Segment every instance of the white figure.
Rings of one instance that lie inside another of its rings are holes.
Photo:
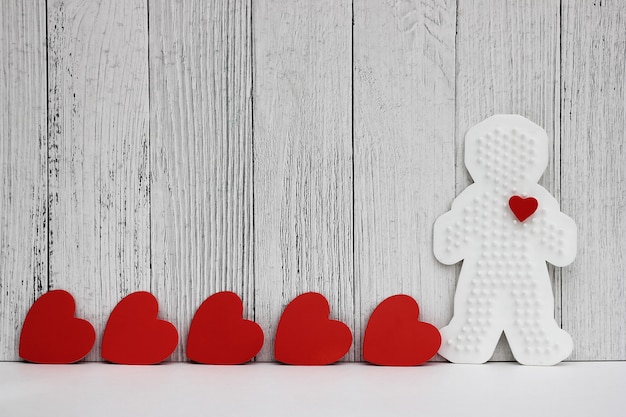
[[[576,251],[576,226],[572,219],[560,212],[558,203],[548,191],[537,183],[548,164],[549,144],[547,134],[541,127],[518,115],[495,115],[472,127],[465,136],[465,164],[475,182],[465,189],[453,202],[451,210],[438,218],[434,226],[434,252],[437,259],[444,264],[454,264],[463,260],[454,301],[454,315],[449,325],[441,329],[442,343],[439,353],[453,363],[483,363],[489,360],[503,331],[516,360],[527,365],[553,365],[563,360],[571,353],[573,345],[570,335],[558,327],[554,319],[554,301],[546,261],[556,266],[564,266],[573,262]]]

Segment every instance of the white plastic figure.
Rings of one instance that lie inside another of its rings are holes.
[[[516,360],[526,365],[550,365],[558,363],[570,355],[573,345],[570,335],[560,328],[554,320],[554,301],[546,261],[556,266],[564,266],[573,262],[576,251],[576,225],[571,218],[560,212],[558,203],[548,191],[537,183],[548,164],[549,144],[546,132],[539,126],[519,115],[495,115],[474,126],[467,132],[465,140],[465,164],[475,182],[465,189],[453,202],[451,210],[438,218],[434,226],[434,252],[437,259],[444,264],[454,264],[463,260],[454,301],[454,316],[448,326],[441,329],[442,343],[439,353],[453,363],[483,363],[489,360],[503,331]]]

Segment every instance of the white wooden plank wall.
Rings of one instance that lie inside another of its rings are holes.
[[[208,1],[181,1],[159,0],[150,2],[150,80],[151,114],[152,290],[160,302],[162,313],[178,327],[181,342],[172,360],[183,360],[186,334],[196,309],[206,297],[218,291],[234,291],[242,297],[249,318],[253,318],[252,241],[252,195],[251,20],[250,2]]]
[[[0,1],[0,360],[18,360],[17,354],[21,324],[30,305],[38,295],[47,290],[48,261],[47,235],[48,231],[47,200],[47,171],[46,72],[46,16],[45,1],[24,2],[20,0]]]
[[[49,217],[50,221],[49,250],[50,260],[49,289],[69,289],[76,298],[78,314],[94,324],[98,337],[95,348],[86,359],[99,360],[100,339],[109,314],[121,297],[133,291],[150,289],[150,223],[148,69],[147,9],[144,0],[115,0],[103,2],[72,0],[49,0],[48,5],[48,65]]]
[[[358,353],[368,318],[377,304],[388,296],[403,293],[413,296],[420,306],[421,319],[442,327],[450,320],[455,281],[455,269],[438,263],[432,254],[432,226],[436,218],[448,209],[454,197],[454,158],[455,154],[454,123],[456,5],[454,1],[397,2],[393,1],[375,2],[363,0],[354,2],[354,173],[355,201],[354,205],[356,322],[355,333]]]
[[[579,229],[579,256],[573,265],[563,270],[562,279],[563,292],[562,315],[563,328],[570,332],[575,342],[573,360],[587,360],[626,359],[626,221],[624,216],[626,207],[626,2],[599,0],[594,2],[564,1],[562,33],[563,50],[562,69],[562,112],[561,116],[562,142],[561,163],[562,167],[561,182],[562,210],[573,214]]]
[[[353,222],[352,139],[352,93],[351,38],[352,16],[351,4],[348,0],[293,1],[272,0],[253,2],[254,83],[254,156],[255,282],[255,317],[264,327],[268,342],[259,356],[260,360],[271,360],[273,338],[280,314],[288,302],[303,291],[319,291],[329,299],[332,316],[354,328]],[[355,358],[352,351],[347,359]]]
[[[137,290],[151,290],[161,302],[161,316],[178,326],[181,342],[171,360],[184,360],[184,343],[193,313],[204,298],[217,291],[232,290],[243,296],[246,317],[257,320],[267,335],[259,360],[271,360],[273,339],[280,312],[292,298],[305,291],[321,291],[330,300],[332,317],[345,321],[354,331],[355,343],[346,360],[359,360],[364,326],[375,305],[390,294],[407,293],[419,300],[422,319],[443,327],[452,315],[452,301],[458,268],[439,265],[432,254],[432,223],[471,181],[463,164],[463,135],[469,127],[494,113],[519,113],[544,126],[552,140],[550,166],[541,181],[562,203],[562,210],[579,223],[580,253],[573,265],[553,271],[557,321],[575,337],[574,360],[626,359],[626,295],[625,266],[626,148],[626,3],[616,0],[429,0],[425,1],[311,0],[129,1],[83,2],[76,0],[4,1],[0,2],[0,342],[0,360],[16,360],[20,325],[31,302],[50,288],[64,288],[76,296],[79,315],[92,321],[100,337],[109,313],[122,296]],[[506,343],[501,343],[493,359],[511,360]],[[87,360],[99,360],[98,346]]]

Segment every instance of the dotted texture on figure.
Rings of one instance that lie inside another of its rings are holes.
[[[561,329],[554,320],[554,301],[546,261],[556,266],[564,266],[572,262],[575,256],[577,235],[574,220],[560,212],[559,203],[548,191],[537,183],[548,164],[549,142],[546,132],[539,126],[519,115],[495,115],[471,128],[465,136],[465,164],[474,182],[453,201],[451,210],[438,218],[434,226],[434,252],[437,259],[444,264],[454,264],[463,260],[454,301],[454,315],[448,326],[441,329],[442,343],[439,354],[454,363],[483,363],[489,360],[503,331],[517,362],[530,365],[550,365],[558,363],[570,355],[573,344],[570,335]]]

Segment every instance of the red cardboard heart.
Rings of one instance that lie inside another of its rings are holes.
[[[186,353],[188,358],[193,361],[206,364],[240,364],[250,361],[261,350],[264,340],[263,332],[259,325],[254,322],[242,318],[243,310],[243,303],[239,296],[232,292],[219,292],[207,298],[199,307],[192,320],[188,336]]]
[[[279,321],[275,339],[274,352],[275,359],[286,364],[299,365],[323,365],[330,364],[339,360],[348,352],[352,343],[352,335],[350,329],[342,322],[329,319],[330,309],[328,302],[324,296],[318,293],[310,292],[298,296],[287,305]]]
[[[111,313],[107,322],[102,341],[102,357],[108,361],[120,364],[155,364],[161,362],[171,355],[178,343],[178,334],[176,329],[171,323],[157,318],[158,310],[158,303],[155,297],[147,292],[134,292],[122,299],[115,307]]]
[[[52,364],[64,364],[76,362],[84,358],[93,347],[96,336],[93,326],[87,321],[75,317],[75,301],[71,294],[63,290],[54,290],[48,292],[35,301],[28,312],[23,324],[19,344],[19,356],[25,360],[30,362]]]
[[[441,337],[437,328],[428,323],[418,321],[419,309],[417,302],[411,297],[407,295],[395,295],[386,299],[378,305],[370,317],[365,332],[363,347],[363,359],[368,362],[379,365],[396,366],[413,366],[426,362],[436,354],[441,344]]]
[[[535,198],[531,197],[524,198],[520,196],[514,195],[509,200],[509,206],[515,216],[520,222],[524,222],[527,218],[534,214],[538,207],[538,202]]]

